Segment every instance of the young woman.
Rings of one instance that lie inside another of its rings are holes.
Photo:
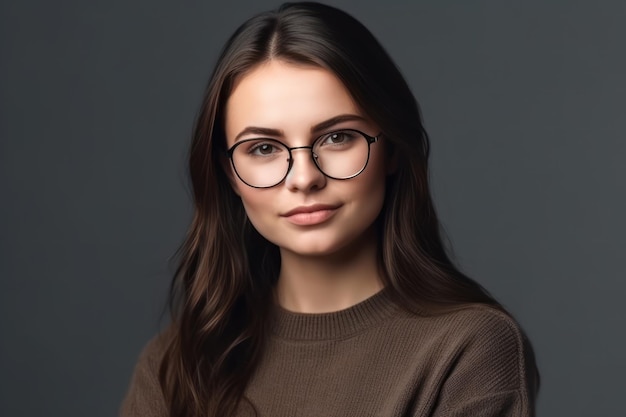
[[[429,141],[421,123],[417,102],[397,68],[369,31],[349,15],[331,7],[313,3],[295,3],[259,15],[244,23],[227,43],[208,86],[197,124],[190,154],[190,171],[196,209],[171,289],[172,324],[143,351],[122,408],[122,416],[386,416],[533,416],[538,375],[530,346],[514,320],[481,286],[458,271],[446,254],[428,185]]]

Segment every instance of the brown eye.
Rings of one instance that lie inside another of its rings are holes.
[[[253,156],[268,156],[281,151],[281,149],[275,145],[271,143],[265,142],[261,142],[254,145],[248,149],[247,153]]]
[[[352,141],[357,137],[354,133],[347,131],[338,131],[340,132],[335,132],[328,134],[324,136],[320,139],[319,146],[345,145]]]

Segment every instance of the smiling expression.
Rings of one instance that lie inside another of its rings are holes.
[[[227,166],[234,191],[241,199],[249,219],[258,232],[282,250],[301,255],[314,256],[336,253],[360,240],[364,236],[374,238],[372,233],[367,234],[381,210],[384,200],[386,171],[385,154],[382,140],[371,144],[369,161],[366,168],[356,177],[345,180],[329,179],[316,167],[309,149],[292,149],[293,165],[284,180],[272,188],[254,188],[247,185],[236,175],[231,165]],[[256,138],[276,139],[292,148],[310,146],[321,135],[343,129],[355,129],[374,137],[379,133],[377,127],[366,118],[344,86],[332,72],[318,67],[294,65],[277,60],[271,60],[256,67],[237,82],[226,104],[225,128],[228,148],[240,141]]]

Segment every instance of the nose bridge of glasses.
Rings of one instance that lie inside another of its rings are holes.
[[[289,166],[287,174],[289,177],[294,175],[295,155],[296,153],[292,151],[308,150],[310,152],[304,152],[303,158],[310,161],[311,165],[307,166],[301,166],[295,169],[303,169],[307,170],[312,168],[319,173],[323,174],[320,169],[316,160],[317,156],[313,150],[313,146],[309,146],[300,146],[288,148],[290,155]],[[308,164],[304,161],[300,161],[300,164]]]
[[[313,150],[313,146],[312,145],[308,146],[304,146],[290,147],[287,148],[290,154],[290,157],[293,163],[293,151],[296,150],[308,149],[311,157],[313,159],[317,158],[317,156]]]
[[[308,149],[312,151],[313,147],[311,144],[310,146],[306,146],[290,147],[287,148],[290,152],[294,150],[304,149]]]

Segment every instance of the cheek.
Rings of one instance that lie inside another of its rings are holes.
[[[261,233],[264,228],[265,221],[273,212],[273,207],[272,203],[274,199],[267,191],[255,189],[249,187],[239,182],[238,186],[234,187],[236,192],[240,197],[248,218],[256,229]]]
[[[370,161],[371,167],[368,163],[367,171],[363,174],[367,174],[362,179],[362,192],[370,202],[370,212],[375,212],[374,217],[378,216],[384,202],[386,190],[387,170],[387,165],[383,155],[376,155],[378,156]]]
[[[246,185],[240,182],[229,159],[228,161],[222,161],[223,169],[227,177],[231,187],[235,194],[241,197],[242,193],[240,189]]]
[[[359,224],[371,222],[378,216],[382,208],[385,197],[386,179],[385,164],[383,158],[371,158],[365,171],[360,175],[352,180],[348,180],[344,184],[340,184],[344,195],[353,205],[353,219],[349,220]]]
[[[254,190],[246,190],[241,186],[235,187],[235,191],[240,197],[245,210],[249,215],[253,214],[262,209],[263,205],[263,200],[255,196]]]
[[[372,198],[379,196],[380,193],[384,193],[385,184],[388,173],[387,161],[385,160],[383,152],[377,152],[375,155],[371,155],[368,165],[363,173],[357,178],[360,179],[360,188],[366,193],[372,193]]]

